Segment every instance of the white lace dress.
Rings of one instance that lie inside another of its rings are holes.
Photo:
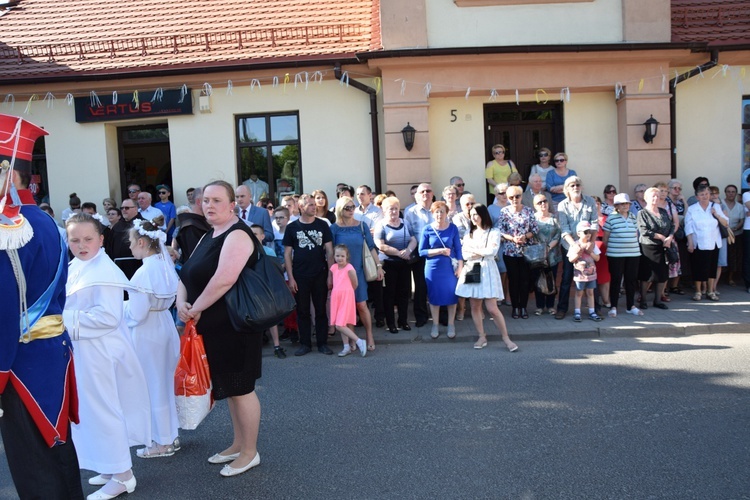
[[[501,236],[499,229],[492,228],[488,230],[477,229],[471,234],[467,232],[462,241],[462,252],[466,260],[456,288],[456,295],[467,298],[485,299],[489,298],[504,299],[504,294],[500,276],[497,265],[494,259],[500,246]],[[480,283],[465,283],[465,275],[475,265],[481,266],[481,278]]]

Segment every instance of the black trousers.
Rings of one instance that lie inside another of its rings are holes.
[[[411,269],[414,282],[414,313],[416,322],[418,325],[422,325],[426,323],[429,317],[429,314],[427,304],[427,290],[425,278],[425,258],[421,257],[417,261],[411,265]]]
[[[634,300],[637,283],[638,272],[640,257],[608,257],[608,266],[611,277],[610,286],[610,296],[609,298],[611,306],[616,307],[618,303],[620,287],[620,281],[623,280],[626,294],[626,310],[630,310],[635,304]]]
[[[503,258],[506,265],[510,300],[513,308],[526,308],[528,301],[530,289],[530,280],[531,270],[523,257],[514,257],[503,255]]]
[[[68,442],[49,448],[10,381],[1,397],[4,414],[0,419],[0,429],[11,475],[20,499],[84,499],[83,494],[78,461],[74,445],[70,437],[70,426],[68,426]]]
[[[311,347],[312,343],[310,304],[311,298],[315,312],[315,318],[316,340],[318,348],[327,344],[328,318],[326,310],[326,304],[328,292],[327,282],[328,270],[324,271],[313,277],[295,277],[298,290],[295,297],[297,305],[297,318],[300,344]]]
[[[384,321],[385,319],[383,295],[383,281],[374,280],[376,281],[368,282],[368,299],[371,303],[374,310],[374,317],[375,321]]]
[[[385,287],[383,295],[385,318],[388,327],[395,327],[396,323],[394,311],[394,304],[398,310],[398,325],[402,326],[408,323],[408,307],[411,285],[411,272],[410,267],[407,261],[400,259],[385,259],[383,263],[385,274]]]

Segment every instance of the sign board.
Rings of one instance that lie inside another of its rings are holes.
[[[75,97],[75,118],[77,123],[84,123],[97,122],[176,115],[192,114],[192,95],[190,89],[183,99],[181,90],[175,89],[173,90],[164,90],[161,99],[155,99],[151,101],[153,94],[147,91],[139,93],[139,103],[137,107],[133,99],[133,93],[126,93],[118,94],[116,103],[113,103],[113,94],[103,94],[98,97],[100,104],[92,102],[91,97]]]

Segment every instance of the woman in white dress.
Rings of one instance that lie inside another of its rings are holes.
[[[88,480],[91,485],[104,485],[101,489],[88,496],[88,500],[106,500],[134,490],[136,485],[129,447],[151,443],[151,418],[146,380],[133,348],[123,314],[123,290],[131,288],[127,278],[101,248],[103,240],[101,223],[91,215],[79,213],[71,216],[66,223],[69,249],[75,257],[69,264],[64,322],[73,342],[79,405],[80,424],[71,426],[80,468],[96,471],[100,474]]]
[[[486,206],[479,204],[474,204],[469,213],[471,222],[469,231],[465,235],[462,242],[462,252],[466,263],[461,272],[456,289],[456,295],[470,299],[473,322],[479,334],[479,339],[474,345],[474,349],[481,349],[487,346],[487,340],[482,317],[482,306],[483,302],[498,329],[506,346],[510,352],[518,351],[518,346],[510,340],[504,318],[497,305],[497,301],[504,298],[503,290],[498,269],[494,259],[499,249],[501,237],[499,230],[492,227],[492,220]],[[466,283],[466,274],[476,265],[481,267],[480,273],[481,277],[479,283]]]
[[[142,458],[171,457],[179,446],[174,442],[177,438],[179,421],[177,415],[174,388],[174,374],[179,358],[179,336],[169,309],[176,297],[179,279],[166,249],[166,234],[148,221],[135,220],[129,234],[131,251],[134,257],[144,262],[131,279],[131,284],[139,290],[129,293],[129,299],[125,304],[125,316],[135,350],[146,377],[151,405],[151,420],[153,445],[137,450],[137,456]]]

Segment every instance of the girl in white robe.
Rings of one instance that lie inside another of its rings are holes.
[[[127,278],[100,247],[103,241],[101,224],[89,214],[74,214],[66,223],[69,248],[75,257],[69,264],[64,322],[72,340],[75,354],[75,371],[78,388],[80,424],[71,426],[80,468],[96,471],[100,474],[89,480],[90,485],[104,485],[100,490],[88,496],[88,500],[108,499],[134,490],[136,485],[129,447],[151,443],[151,421],[148,391],[145,377],[132,345],[123,312],[123,291],[131,287]]]
[[[129,293],[129,299],[125,304],[125,316],[135,350],[147,380],[151,405],[151,418],[153,445],[137,450],[137,457],[148,458],[172,456],[176,450],[175,441],[178,436],[178,424],[174,388],[174,374],[179,358],[180,341],[173,318],[169,310],[175,299],[179,280],[165,246],[167,235],[149,222],[135,220],[129,235],[131,244],[130,248],[134,257],[144,262],[131,279],[131,284],[139,290]]]

